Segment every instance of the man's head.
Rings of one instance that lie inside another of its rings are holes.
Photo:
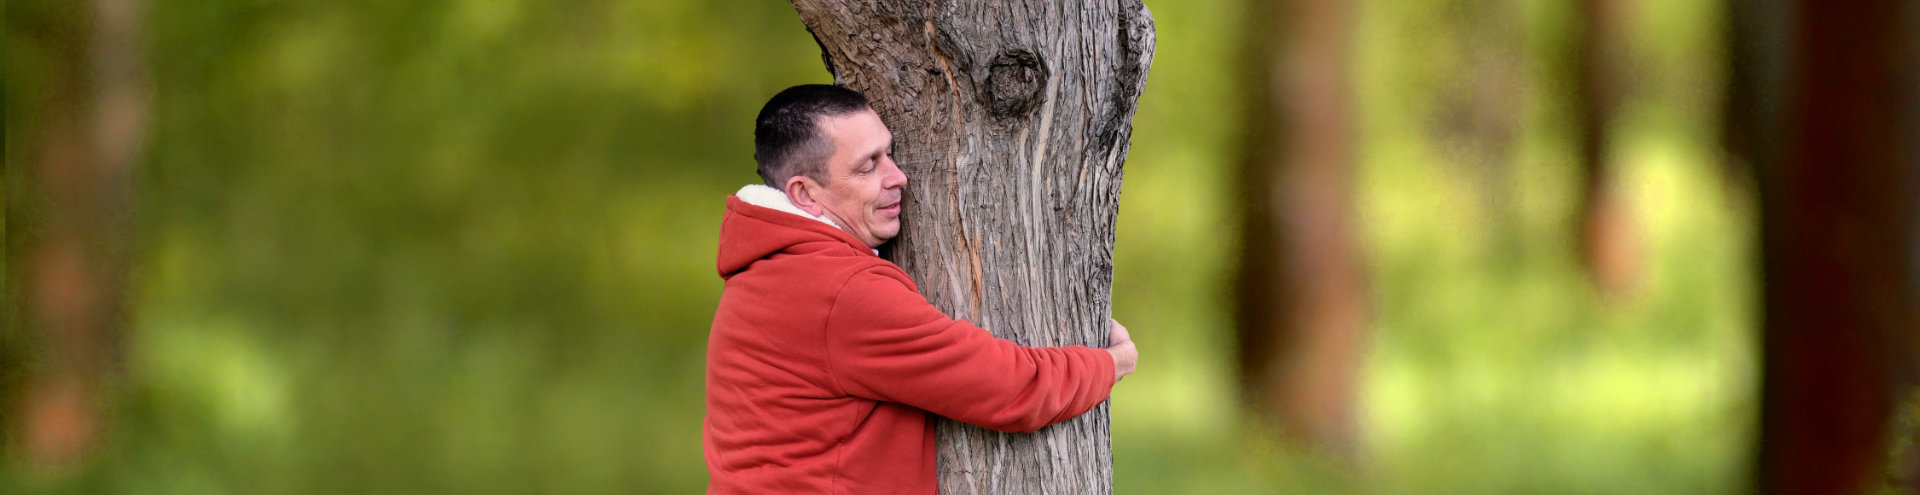
[[[899,234],[900,193],[908,180],[891,159],[891,135],[863,95],[850,89],[827,85],[803,85],[789,88],[772,97],[756,118],[755,137],[757,169],[766,185],[781,190],[804,212],[833,219],[842,229],[874,248]]]

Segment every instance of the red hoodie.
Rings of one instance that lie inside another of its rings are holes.
[[[1029,432],[1080,415],[1107,399],[1114,381],[1114,363],[1108,351],[1080,346],[1030,348],[1001,339],[972,324],[950,318],[928,303],[905,273],[847,233],[822,222],[729,197],[720,233],[718,270],[725,283],[708,340],[703,444],[710,477],[709,493],[936,493],[935,447],[931,413],[1005,432]]]

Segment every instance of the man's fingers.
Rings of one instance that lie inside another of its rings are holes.
[[[1125,327],[1115,320],[1110,319],[1110,326],[1109,345],[1118,345],[1122,343],[1130,342],[1130,335]]]
[[[1115,320],[1110,319],[1109,346],[1106,350],[1113,355],[1115,364],[1115,379],[1116,383],[1121,379],[1135,371],[1138,356],[1138,352],[1125,327]]]
[[[1124,342],[1105,349],[1113,356],[1115,368],[1115,379],[1116,383],[1125,377],[1134,373],[1137,367],[1138,351],[1131,342]]]

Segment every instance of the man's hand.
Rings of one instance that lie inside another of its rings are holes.
[[[1110,346],[1106,349],[1113,357],[1115,365],[1115,379],[1116,383],[1126,376],[1134,373],[1138,357],[1137,350],[1125,327],[1116,321],[1110,319]]]

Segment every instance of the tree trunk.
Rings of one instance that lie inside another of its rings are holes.
[[[34,70],[13,72],[37,92],[19,93],[9,86],[8,124],[27,138],[10,150],[8,162],[28,164],[9,183],[8,230],[22,235],[8,238],[8,260],[23,262],[8,269],[10,300],[21,311],[11,314],[8,328],[24,330],[20,342],[37,351],[34,356],[3,356],[34,362],[18,397],[21,423],[6,426],[25,428],[22,438],[29,460],[41,468],[64,473],[85,459],[99,432],[108,376],[116,366],[127,291],[132,171],[144,140],[147,107],[138,31],[141,4],[138,0],[98,0],[77,6],[60,3],[9,8],[8,27],[22,42],[17,45]]]
[[[1493,256],[1505,258],[1519,257],[1523,252],[1520,211],[1514,206],[1516,201],[1512,164],[1528,102],[1516,96],[1523,94],[1531,62],[1525,54],[1526,43],[1523,4],[1518,0],[1470,0],[1455,11],[1449,32],[1465,40],[1467,66],[1458,77],[1465,78],[1445,94],[1445,119],[1435,119],[1447,128],[1436,129],[1465,145],[1460,156],[1478,179],[1478,199],[1493,236]]]
[[[791,0],[820,45],[827,67],[838,83],[865,93],[895,136],[895,158],[911,180],[903,196],[903,233],[882,252],[914,277],[924,295],[941,310],[1026,346],[1106,345],[1115,218],[1133,116],[1155,47],[1151,16],[1139,0],[1088,2],[999,0],[960,2],[897,0]],[[1030,435],[1002,434],[942,419],[938,427],[941,488],[946,493],[1110,493],[1111,459],[1108,415],[1104,407]]]
[[[1250,101],[1241,187],[1246,210],[1239,259],[1237,322],[1243,391],[1256,413],[1277,423],[1283,435],[1351,459],[1357,453],[1359,437],[1355,408],[1359,367],[1365,344],[1367,290],[1354,224],[1351,80],[1348,71],[1352,8],[1345,0],[1282,0],[1254,3],[1248,96]],[[1278,31],[1260,26],[1283,26]]]
[[[1894,493],[1920,490],[1912,479],[1897,482],[1894,474],[1916,472],[1915,457],[1894,453],[1903,428],[1895,418],[1896,404],[1920,383],[1920,199],[1920,67],[1920,7],[1907,0],[1836,1],[1798,0],[1776,8],[1766,2],[1735,19],[1734,32],[1756,36],[1749,44],[1736,41],[1732,112],[1753,115],[1756,120],[1729,129],[1737,153],[1755,165],[1760,194],[1764,316],[1760,438],[1755,478],[1762,494],[1867,494],[1877,485],[1908,484]]]
[[[1627,66],[1626,9],[1635,5],[1628,0],[1581,0],[1580,7],[1582,26],[1577,41],[1573,95],[1576,100],[1574,109],[1579,126],[1578,157],[1582,180],[1580,196],[1578,244],[1581,259],[1593,282],[1603,293],[1616,296],[1629,294],[1638,276],[1641,257],[1636,225],[1614,169],[1612,126],[1628,91],[1626,73],[1622,68]]]

